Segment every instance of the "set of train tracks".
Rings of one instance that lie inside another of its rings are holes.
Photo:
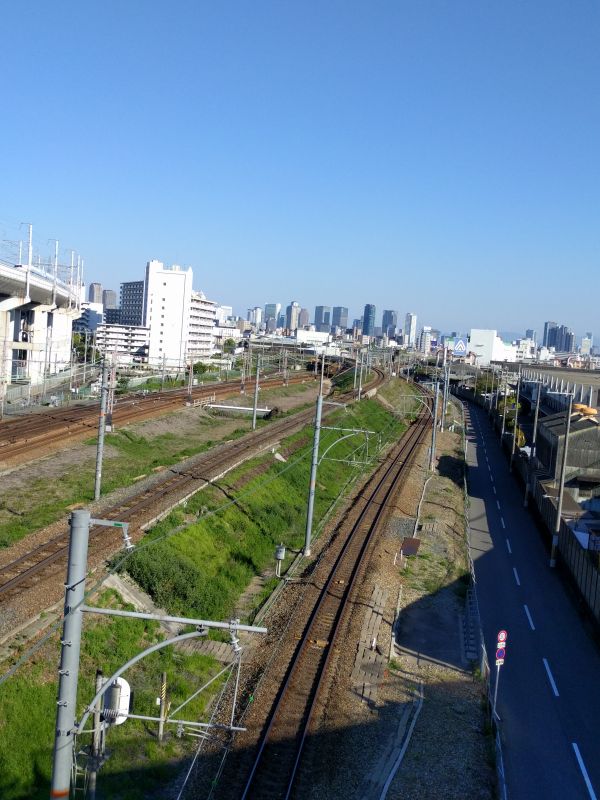
[[[285,678],[277,694],[250,767],[246,761],[245,768],[236,760],[233,780],[230,784],[225,771],[223,787],[226,797],[240,797],[244,800],[276,800],[305,796],[298,785],[304,747],[314,727],[319,692],[333,655],[339,644],[340,633],[344,628],[355,591],[367,566],[371,543],[387,511],[387,505],[408,472],[411,462],[431,423],[429,415],[424,409],[373,478],[367,493],[358,501],[362,506],[354,523],[329,555],[331,562],[329,573],[319,583],[322,587],[288,667]],[[244,776],[245,783],[240,783],[240,775]]]
[[[171,468],[157,484],[103,513],[105,519],[129,523],[130,533],[135,538],[160,515],[173,508],[181,500],[190,496],[223,472],[309,423],[314,415],[314,409],[308,409],[288,417],[274,422],[237,440],[220,445],[200,457],[193,468],[183,471]],[[19,593],[31,589],[38,583],[56,575],[62,578],[68,549],[68,531],[65,530],[0,568],[0,606]],[[107,549],[117,550],[120,544],[118,529],[95,526],[90,530],[90,561],[94,562],[94,554],[100,552],[105,553]],[[370,387],[379,385],[384,379],[383,372],[375,370],[376,376]],[[350,400],[350,395],[344,395],[342,399]]]
[[[41,452],[47,453],[57,446],[95,434],[98,423],[99,404],[95,404],[63,410],[31,414],[15,420],[5,420],[0,423],[0,464],[23,462],[27,457],[34,458]],[[120,426],[163,414],[183,407],[190,397],[188,389],[177,389],[154,393],[144,396],[130,396],[119,398],[113,414],[114,424]],[[241,391],[241,381],[235,380],[192,388],[191,401],[205,399],[214,395],[216,399],[223,399]],[[282,378],[262,378],[260,385],[264,389],[282,386]],[[308,374],[303,372],[289,376],[288,383],[299,383],[308,380]],[[252,393],[254,386],[254,378],[245,382],[245,391]]]

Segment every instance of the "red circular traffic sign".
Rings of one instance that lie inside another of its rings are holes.
[[[505,649],[503,648],[498,648],[496,652],[496,659],[504,659],[505,657]]]
[[[498,637],[498,641],[506,641],[507,637],[507,631],[505,630],[501,630],[498,634],[497,639]]]

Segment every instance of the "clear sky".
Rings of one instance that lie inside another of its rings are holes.
[[[84,255],[87,278],[117,289],[120,281],[140,279],[150,257],[194,267],[196,289],[244,314],[247,307],[295,299],[313,312],[315,304],[346,305],[358,317],[366,301],[377,305],[377,325],[383,308],[417,312],[420,322],[446,330],[484,327],[520,331],[551,319],[598,333],[600,275],[600,6],[592,0],[554,0],[365,2],[149,0],[24,1],[3,4],[0,152],[0,238],[15,239],[22,221],[34,223],[36,243],[45,254],[49,236]]]

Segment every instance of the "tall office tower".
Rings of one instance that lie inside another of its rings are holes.
[[[286,325],[286,314],[282,313],[278,315],[276,327],[280,329],[284,329]]]
[[[148,358],[150,364],[164,363],[173,366],[184,365],[188,356],[189,321],[191,304],[193,273],[191,268],[184,270],[176,265],[168,267],[158,260],[153,260],[147,263],[144,296],[144,325],[150,329]]]
[[[531,340],[535,342],[536,340],[536,331],[533,329],[527,329],[525,333],[525,338]]]
[[[304,328],[308,326],[310,321],[310,315],[309,310],[305,308],[301,308],[298,318],[298,328]]]
[[[375,323],[376,307],[372,304],[366,304],[364,308],[363,319],[363,328],[362,326],[363,335],[372,337],[375,333]]]
[[[131,326],[144,326],[144,281],[130,281],[121,283],[120,292],[121,324]]]
[[[281,311],[281,303],[266,303],[264,309],[264,319],[265,323],[269,328],[269,321],[274,320],[273,328],[277,327],[277,321]]]
[[[247,310],[247,320],[253,325],[257,328],[259,328],[261,324],[262,320],[262,308],[257,306]]]
[[[298,320],[300,312],[300,305],[296,301],[292,301],[286,308],[286,327],[290,333],[294,331],[298,328]]]
[[[397,312],[392,310],[384,310],[383,314],[382,323],[382,333],[392,339],[395,336],[397,324]]]
[[[102,304],[102,285],[96,282],[92,282],[89,287],[88,296],[88,302],[95,303]]]
[[[105,310],[110,309],[117,309],[117,296],[114,290],[107,289],[102,292],[102,302]]]
[[[317,331],[329,331],[331,324],[331,307],[319,305],[315,307],[315,312],[314,323]]]
[[[417,318],[416,314],[411,313],[407,313],[405,319],[404,334],[405,344],[409,347],[415,347],[416,341]]]
[[[547,347],[555,346],[555,331],[557,327],[557,323],[553,321],[546,321],[544,324],[544,330],[542,346]]]
[[[340,328],[343,330],[347,329],[348,325],[348,308],[339,306],[337,307],[333,307],[332,320],[332,326],[335,328]]]
[[[582,355],[591,355],[592,351],[593,343],[593,335],[591,332],[587,332],[581,339],[581,346],[580,351]]]
[[[561,325],[556,328],[555,333],[556,333],[555,344],[556,351],[561,352],[570,353],[574,351],[575,339],[573,331],[565,325]]]

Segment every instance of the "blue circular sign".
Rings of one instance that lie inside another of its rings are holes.
[[[505,656],[505,648],[498,648],[496,652],[496,658],[499,659],[503,659]]]

